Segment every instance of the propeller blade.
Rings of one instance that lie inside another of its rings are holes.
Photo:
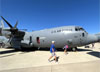
[[[18,23],[18,21],[17,21],[14,27],[15,29],[17,27]]]
[[[7,23],[10,28],[13,28],[11,24],[5,19],[1,16],[2,19]]]

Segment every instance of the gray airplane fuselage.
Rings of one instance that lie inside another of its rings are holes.
[[[91,35],[86,32],[82,27],[76,26],[64,26],[62,27],[52,28],[50,29],[46,29],[38,31],[29,32],[25,32],[25,34],[24,38],[21,42],[21,46],[24,47],[40,47],[44,48],[45,47],[49,48],[51,44],[52,41],[55,41],[55,47],[57,48],[61,48],[65,45],[67,45],[65,44],[69,45],[70,48],[79,46],[83,46],[88,44],[98,42],[100,40],[99,36],[100,37],[100,35],[98,36],[96,35]]]
[[[1,16],[2,19],[6,22],[9,27],[10,28],[4,28],[4,25],[2,20],[1,22],[0,35],[8,37],[9,39],[8,43],[14,48],[17,49],[21,49],[23,47],[27,47],[25,48],[32,47],[45,48],[49,48],[51,44],[52,41],[55,41],[55,47],[57,48],[61,48],[65,46],[67,44],[69,47],[70,48],[76,49],[76,47],[81,46],[87,45],[92,43],[99,42],[100,40],[100,33],[96,34],[91,34],[93,35],[88,34],[82,27],[78,26],[65,26],[59,27],[48,29],[46,29],[38,31],[28,32],[22,31],[17,28],[18,20],[14,26],[13,26],[4,18]]]

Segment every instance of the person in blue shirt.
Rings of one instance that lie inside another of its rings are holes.
[[[51,55],[48,60],[50,63],[50,60],[53,56],[54,58],[54,60],[57,61],[56,59],[57,59],[55,52],[56,50],[54,45],[55,41],[52,41],[51,48],[50,46],[50,51]]]

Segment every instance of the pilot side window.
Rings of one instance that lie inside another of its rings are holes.
[[[75,31],[78,31],[77,27],[76,29],[75,27]]]
[[[30,43],[32,43],[32,36],[30,36]]]

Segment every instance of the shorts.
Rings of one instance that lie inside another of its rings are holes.
[[[55,52],[52,52],[51,54],[52,56],[56,56]]]
[[[64,48],[62,49],[66,49],[68,48]]]

